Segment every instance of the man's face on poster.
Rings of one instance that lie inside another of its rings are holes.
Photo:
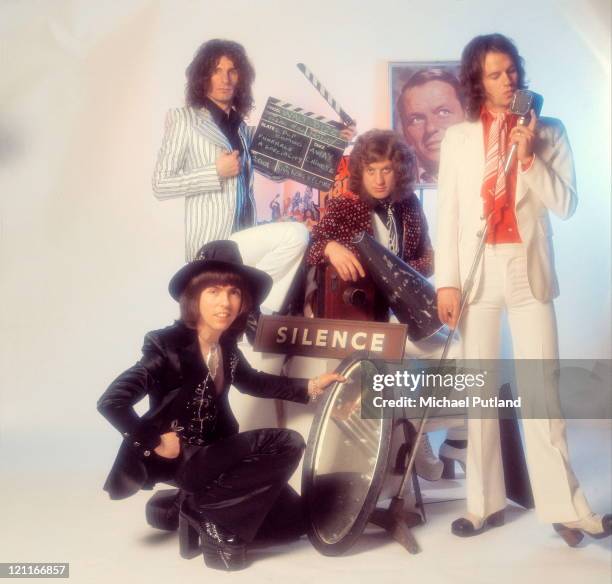
[[[415,150],[420,166],[433,175],[437,175],[440,155],[440,144],[448,127],[463,120],[464,112],[454,87],[450,84],[441,80],[432,80],[419,85],[406,89],[400,98],[401,116],[404,136],[408,142]]]

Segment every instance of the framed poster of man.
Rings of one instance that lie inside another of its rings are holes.
[[[390,62],[389,67],[389,74],[391,105],[391,127],[404,136],[406,140],[414,149],[417,156],[418,168],[417,187],[434,187],[437,183],[441,142],[448,127],[464,120],[464,108],[458,76],[459,63],[452,61],[442,62]]]

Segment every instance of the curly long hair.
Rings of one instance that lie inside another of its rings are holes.
[[[413,151],[396,132],[389,130],[373,129],[361,135],[357,140],[349,158],[349,190],[359,195],[362,200],[372,205],[378,202],[363,189],[363,171],[368,164],[381,161],[390,160],[393,166],[395,181],[395,188],[391,196],[391,201],[398,201],[406,198],[412,193],[417,169],[416,157]]]
[[[525,77],[524,62],[512,40],[505,36],[497,34],[480,35],[471,40],[462,52],[460,78],[466,101],[466,113],[469,120],[473,121],[479,118],[485,99],[485,93],[482,80],[484,60],[487,53],[493,52],[506,54],[511,58],[517,70],[518,76],[517,89],[525,89],[527,86]]]
[[[186,87],[186,104],[193,107],[201,107],[205,104],[205,100],[209,90],[210,79],[220,59],[224,56],[231,60],[238,72],[238,82],[234,96],[233,105],[236,110],[243,118],[254,108],[254,101],[252,91],[252,85],[255,78],[255,71],[248,58],[243,46],[233,41],[218,39],[211,39],[200,46],[186,71],[187,82]]]

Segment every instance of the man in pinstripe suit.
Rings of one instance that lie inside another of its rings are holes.
[[[275,312],[281,308],[308,244],[308,233],[303,224],[291,222],[281,222],[255,226],[257,217],[253,192],[253,168],[249,150],[255,128],[246,126],[244,118],[253,108],[252,84],[255,73],[242,46],[235,42],[216,39],[202,44],[187,70],[186,107],[172,109],[167,113],[165,133],[153,177],[153,190],[159,200],[185,196],[186,261],[193,261],[202,246],[212,240],[231,239],[237,243],[244,263],[268,273],[273,278],[273,286],[262,307],[262,312]],[[179,494],[162,492],[147,505],[148,522],[153,526],[164,529],[177,529]],[[252,366],[269,373],[279,373],[284,359],[278,356],[264,358],[243,345],[242,350]],[[350,140],[355,132],[353,126],[342,132],[345,139]]]
[[[165,133],[153,177],[153,189],[158,200],[185,196],[186,261],[193,261],[202,245],[212,240],[231,239],[237,243],[245,263],[269,273],[275,284],[265,304],[265,310],[275,311],[280,309],[308,243],[308,235],[304,226],[297,223],[276,223],[256,227],[256,211],[253,190],[253,168],[249,150],[255,129],[246,125],[244,118],[253,108],[252,84],[255,74],[242,45],[231,41],[215,39],[202,44],[187,70],[186,107],[172,109],[167,113]]]
[[[204,43],[198,50],[187,70],[186,107],[171,109],[167,114],[165,132],[153,177],[154,195],[161,200],[179,197],[185,197],[185,255],[188,262],[196,258],[201,247],[209,241],[231,239],[237,243],[244,263],[268,273],[273,278],[273,285],[262,309],[263,313],[278,311],[282,306],[308,243],[308,232],[301,223],[282,222],[256,226],[256,211],[253,193],[253,168],[249,150],[255,129],[246,125],[244,118],[253,108],[252,84],[255,73],[242,46],[235,42],[215,39]],[[161,491],[147,503],[147,521],[155,528],[174,530],[178,524],[178,508],[181,496],[178,491]],[[283,364],[282,356],[263,356],[244,344],[242,349],[250,364],[260,370],[278,374]]]

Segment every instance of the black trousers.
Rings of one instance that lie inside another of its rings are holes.
[[[179,459],[167,462],[157,457],[154,471],[159,480],[173,479],[178,486],[192,496],[192,502],[204,516],[247,542],[262,538],[280,538],[303,534],[307,530],[301,498],[286,483],[297,467],[305,447],[303,439],[296,431],[282,429],[260,429],[237,434],[205,446],[188,446],[184,448]]]

